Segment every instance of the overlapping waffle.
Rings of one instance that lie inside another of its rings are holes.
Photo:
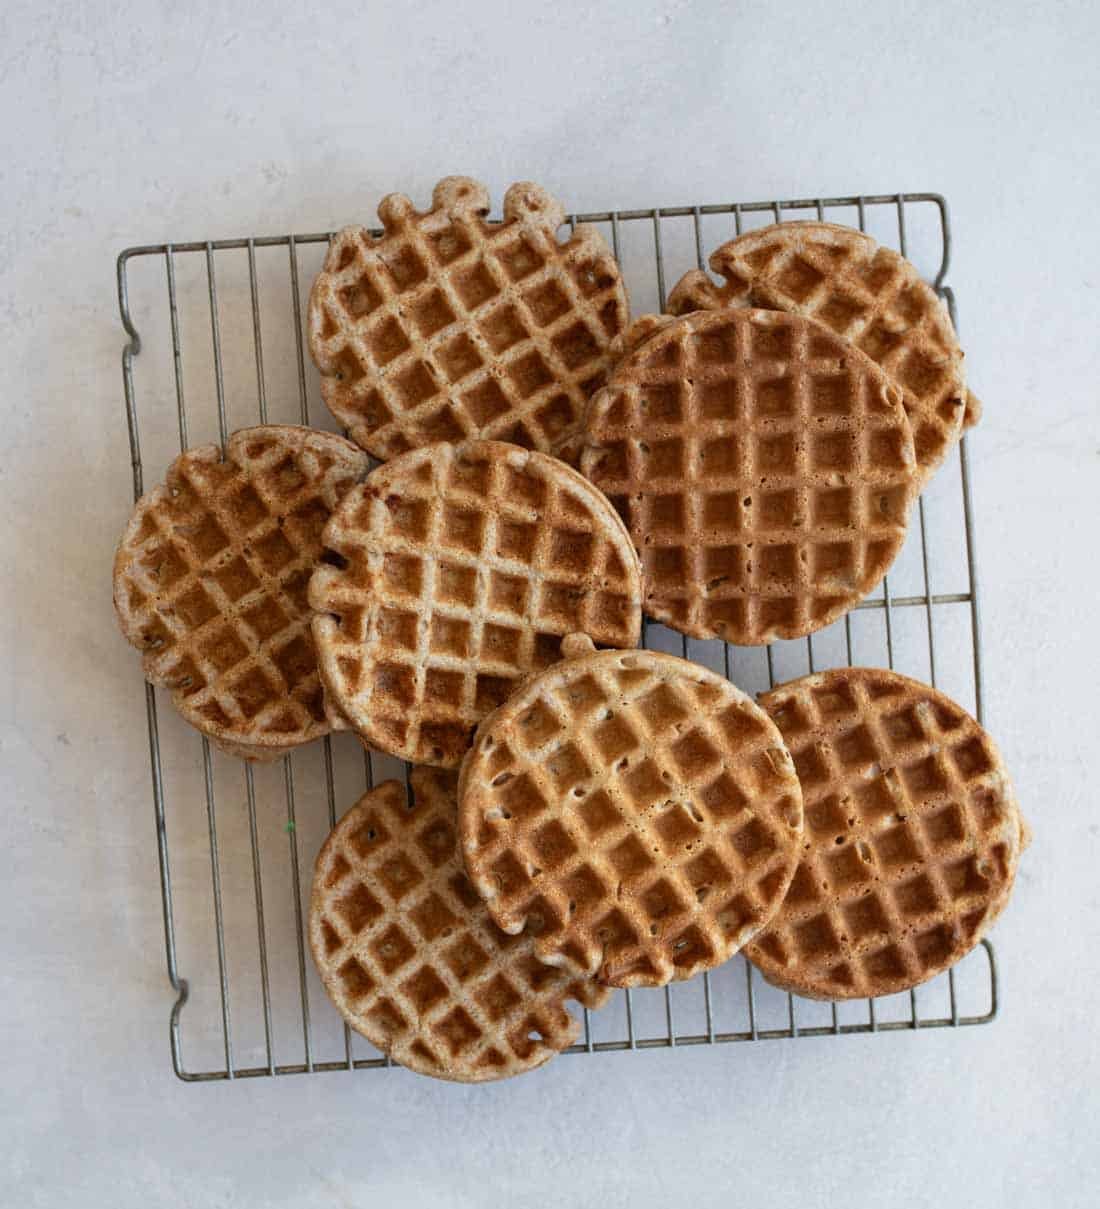
[[[614,986],[660,985],[689,977],[727,959],[762,927],[781,901],[797,864],[802,832],[802,797],[786,747],[764,712],[724,678],[679,658],[649,651],[593,653],[590,643],[568,639],[570,658],[532,678],[481,724],[459,779],[459,835],[465,867],[495,922],[507,932],[533,931],[539,959]]]
[[[310,586],[315,636],[326,692],[332,705],[371,744],[418,763],[456,767],[466,751],[475,723],[504,700],[522,677],[559,659],[562,636],[580,630],[604,646],[633,647],[641,625],[641,582],[637,558],[623,523],[604,497],[578,473],[554,457],[499,442],[474,441],[458,446],[441,444],[410,452],[376,469],[364,483],[349,493],[325,530],[325,543],[342,565],[319,567]]]
[[[467,177],[448,177],[436,185],[430,210],[420,213],[403,194],[387,195],[378,208],[385,232],[375,239],[364,227],[348,227],[335,236],[309,302],[309,343],[327,405],[356,441],[381,460],[439,440],[495,438],[575,460],[583,410],[589,396],[604,382],[610,363],[608,344],[627,324],[628,306],[617,262],[596,228],[581,224],[561,243],[555,235],[563,220],[563,208],[539,186],[524,181],[511,186],[503,199],[503,223],[486,222],[490,199],[486,188]]]
[[[764,931],[745,949],[748,956],[775,985],[812,998],[849,998],[887,994],[911,988],[953,965],[978,942],[1009,898],[1021,851],[1028,838],[1004,765],[990,737],[964,710],[933,688],[886,670],[855,668],[820,673],[786,684],[759,698],[789,745],[804,793],[806,828],[801,862],[781,908]]]
[[[913,429],[916,455],[923,483],[942,462],[960,436],[964,424],[977,422],[981,406],[965,389],[962,351],[945,305],[908,260],[858,230],[835,224],[803,221],[778,224],[744,234],[720,246],[709,258],[709,267],[725,281],[717,287],[702,270],[689,271],[669,295],[668,308],[674,314],[733,306],[757,306],[793,312],[821,321],[869,355],[902,390],[905,408]]]
[[[577,978],[537,961],[529,937],[507,935],[497,928],[463,872],[455,837],[455,774],[421,767],[411,772],[412,802],[399,782],[388,781],[365,794],[338,823],[316,858],[308,933],[314,959],[326,990],[345,1021],[400,1064],[420,1073],[463,1082],[496,1080],[536,1068],[573,1043],[580,1028],[565,1006],[570,999],[588,1008],[602,1007],[610,993],[590,979]]]
[[[123,635],[142,652],[145,678],[172,690],[173,701],[184,717],[224,750],[251,760],[269,760],[328,731],[310,626],[311,614],[306,597],[309,578],[322,551],[321,532],[339,498],[367,472],[368,460],[361,450],[339,437],[294,426],[266,426],[240,430],[229,438],[224,457],[216,445],[183,452],[170,466],[165,482],[139,499],[118,547],[114,563],[114,603]]]
[[[642,341],[616,366],[609,384],[591,400],[581,468],[623,515],[642,560],[647,613],[688,635],[751,645],[813,633],[852,607],[882,579],[902,545],[917,487],[913,442],[897,389],[867,356],[817,322],[785,312],[750,309],[695,312],[675,321],[638,320]]]

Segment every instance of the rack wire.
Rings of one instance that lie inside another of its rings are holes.
[[[389,1067],[392,1063],[338,1021],[306,959],[302,863],[366,786],[401,769],[387,757],[366,753],[348,736],[333,736],[261,770],[223,756],[161,704],[161,691],[144,688],[168,981],[177,993],[169,1015],[170,1061],[180,1080],[195,1081]],[[302,291],[332,236],[331,232],[136,246],[122,251],[117,260],[118,300],[126,336],[122,367],[134,499],[144,491],[143,441],[157,452],[156,473],[198,434],[225,443],[231,426],[280,420],[331,428],[305,355]],[[909,541],[882,589],[835,625],[805,640],[752,650],[689,640],[647,620],[643,642],[708,664],[753,692],[811,670],[857,663],[901,668],[947,690],[982,718],[982,664],[967,442],[966,438],[919,502]],[[569,1054],[971,1026],[989,1023],[999,1008],[993,945],[985,940],[960,966],[906,995],[842,1004],[817,1004],[770,988],[742,958],[674,988],[618,992],[609,1009],[583,1016],[582,1038]],[[804,212],[859,227],[918,263],[957,320],[954,293],[947,284],[952,235],[947,203],[936,193],[900,193],[609,211],[568,217],[602,227],[622,265],[636,313],[664,307],[667,286],[734,233]]]

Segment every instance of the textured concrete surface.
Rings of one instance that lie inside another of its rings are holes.
[[[5,448],[0,461],[4,609],[0,769],[7,820],[2,852],[0,1199],[14,1206],[719,1205],[1095,1205],[1100,1047],[1094,1025],[1098,954],[1095,683],[1096,519],[1100,509],[1097,192],[1100,188],[1100,19],[1092,4],[652,3],[362,6],[220,5],[31,4],[13,0],[0,11],[0,330]],[[113,258],[127,244],[264,231],[315,230],[370,215],[380,195],[396,187],[424,199],[436,177],[457,170],[481,176],[497,193],[516,176],[542,181],[576,208],[927,188],[950,196],[956,240],[951,278],[962,302],[970,375],[987,408],[971,447],[984,606],[988,724],[1004,748],[1035,831],[1012,906],[996,930],[1005,1004],[995,1025],[975,1030],[567,1059],[513,1085],[469,1090],[395,1073],[185,1086],[172,1077],[144,716],[136,663],[115,632],[109,600],[109,556],[130,505]]]

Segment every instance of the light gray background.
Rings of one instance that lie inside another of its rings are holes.
[[[0,766],[7,821],[1,854],[0,1201],[22,1205],[720,1205],[1095,1205],[1100,1049],[1095,1030],[1098,823],[1095,817],[1097,524],[1100,496],[1097,191],[1100,187],[1100,19],[1090,3],[623,3],[350,5],[337,10],[267,2],[229,20],[222,5],[6,4],[0,14],[0,363],[2,367],[3,693]],[[136,661],[115,632],[109,601],[109,555],[130,506],[112,259],[128,243],[322,228],[363,217],[393,188],[425,200],[436,177],[457,170],[480,176],[496,193],[520,175],[543,182],[576,209],[926,188],[949,195],[957,238],[951,278],[961,300],[970,374],[987,407],[971,448],[984,607],[988,724],[1003,746],[1036,833],[1010,909],[995,931],[1003,972],[1004,1014],[987,1029],[561,1060],[537,1075],[485,1090],[446,1086],[398,1072],[184,1087],[168,1069],[165,984],[142,699]]]

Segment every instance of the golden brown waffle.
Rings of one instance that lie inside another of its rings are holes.
[[[514,934],[529,925],[539,959],[615,986],[661,985],[690,977],[727,959],[763,926],[782,899],[797,863],[802,831],[802,797],[787,750],[764,712],[729,682],[704,668],[669,655],[649,651],[593,653],[588,651],[532,678],[480,725],[474,745],[462,766],[459,790],[459,833],[465,867],[498,926]]]
[[[636,333],[646,337],[618,364],[607,387],[591,400],[581,468],[623,515],[642,560],[647,613],[686,634],[749,645],[802,636],[829,624],[865,596],[883,577],[902,545],[917,488],[912,437],[897,391],[869,358],[815,321],[776,311],[743,309],[700,312],[660,324],[643,317],[622,342],[629,348]]]
[[[772,984],[808,997],[837,999],[881,995],[906,990],[945,970],[974,947],[1007,902],[1027,835],[1002,759],[987,733],[955,703],[929,686],[885,670],[855,668],[819,673],[779,687],[759,698],[787,741],[804,791],[806,827],[802,861],[779,912],[745,952]]]
[[[368,457],[343,438],[294,426],[264,426],[237,431],[228,440],[224,461],[218,446],[204,446],[181,454],[169,468],[166,481],[139,499],[115,555],[114,602],[124,636],[142,652],[145,678],[172,690],[173,702],[187,720],[227,752],[254,760],[270,759],[328,732],[306,598],[309,577],[321,552],[321,532],[338,500],[368,469]]]
[[[709,259],[711,269],[726,280],[718,287],[700,270],[689,271],[674,288],[667,303],[671,314],[743,305],[790,311],[819,320],[868,354],[899,385],[913,430],[916,454],[923,483],[936,469],[961,435],[963,424],[977,422],[981,405],[965,391],[963,356],[947,308],[908,260],[853,228],[822,222],[786,222],[750,232],[720,246]]]
[[[571,1045],[580,1028],[564,1005],[571,999],[590,1009],[602,1006],[610,993],[594,982],[551,969],[535,958],[531,938],[508,936],[497,928],[463,872],[455,838],[455,773],[420,768],[411,772],[412,802],[399,782],[388,781],[365,794],[337,824],[317,857],[308,932],[314,959],[327,993],[347,1023],[394,1060],[419,1073],[462,1082],[492,1081],[534,1069]]]
[[[467,749],[475,723],[504,700],[520,678],[559,659],[562,636],[582,630],[603,646],[633,647],[642,623],[640,570],[627,532],[606,499],[575,471],[550,456],[498,442],[473,442],[460,446],[442,444],[411,452],[377,468],[363,484],[350,492],[325,531],[325,543],[344,565],[319,567],[310,586],[310,600],[318,614],[313,628],[328,700],[366,740],[384,750],[418,763],[456,767]]]
[[[420,213],[403,194],[388,195],[378,207],[385,233],[376,239],[362,227],[348,227],[335,237],[310,297],[309,341],[327,405],[360,445],[382,460],[429,443],[481,437],[497,439],[575,459],[585,402],[605,380],[609,366],[608,343],[628,322],[628,306],[617,263],[596,228],[581,224],[563,244],[555,236],[564,216],[561,206],[541,188],[526,181],[512,185],[504,197],[502,223],[486,222],[490,199],[485,187],[465,177],[449,177],[436,184],[431,209]]]

